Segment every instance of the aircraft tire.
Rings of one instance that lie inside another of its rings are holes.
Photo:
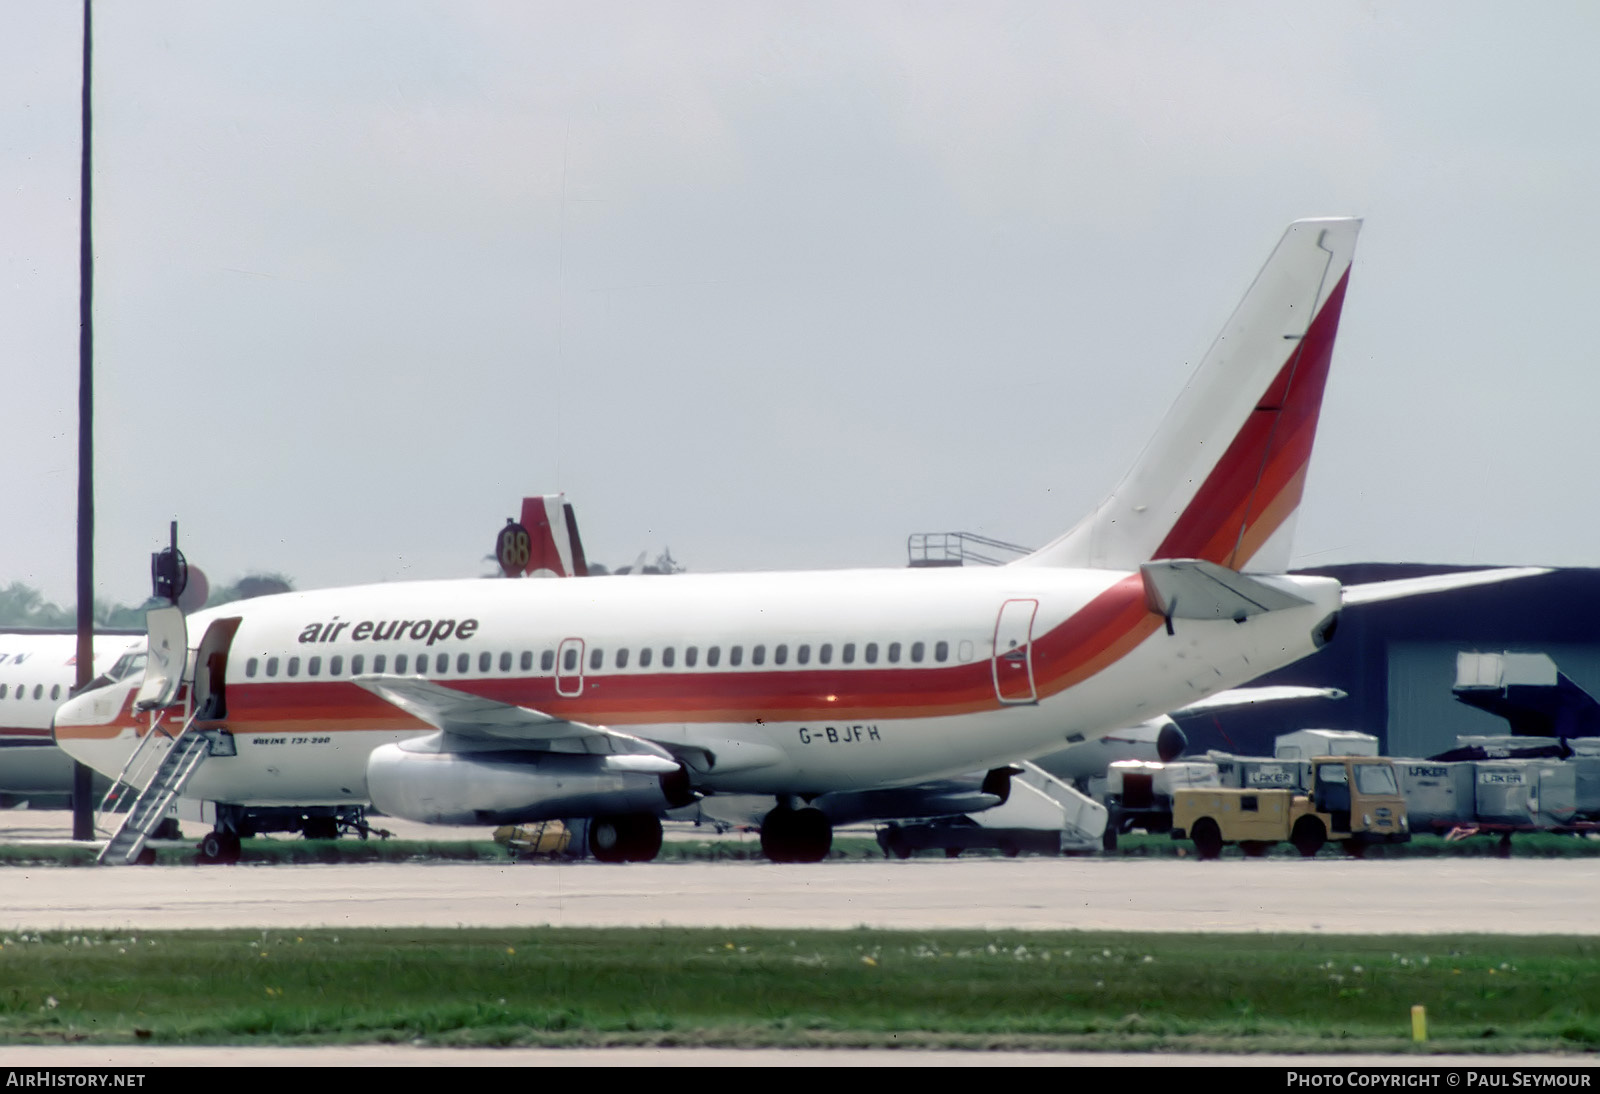
[[[1195,822],[1190,831],[1190,837],[1196,848],[1198,857],[1203,860],[1213,860],[1220,857],[1224,843],[1220,829],[1215,820],[1205,817]]]
[[[201,864],[214,864],[231,865],[238,863],[241,853],[240,837],[231,832],[213,830],[202,837],[199,847],[199,860]]]
[[[818,862],[825,858],[831,848],[832,836],[831,824],[820,810],[810,807],[796,810],[781,806],[766,814],[761,827],[760,840],[764,855],[772,862]]]
[[[605,863],[620,863],[628,860],[630,830],[627,816],[601,816],[592,818],[589,823],[588,838],[589,850],[596,860]]]
[[[1291,833],[1290,841],[1301,856],[1307,858],[1314,857],[1326,842],[1326,831],[1324,825],[1318,818],[1311,816],[1302,816],[1295,824]]]
[[[648,814],[639,814],[625,818],[628,822],[625,841],[625,860],[641,862],[654,860],[661,850],[663,839],[662,825],[658,817]]]

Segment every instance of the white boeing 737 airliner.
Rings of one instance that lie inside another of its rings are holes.
[[[147,673],[76,696],[57,712],[55,740],[84,763],[115,777],[157,722],[156,751],[201,736],[208,742],[182,793],[236,806],[369,801],[384,813],[432,823],[483,824],[588,817],[590,847],[604,860],[652,859],[660,847],[660,813],[706,794],[769,794],[761,845],[774,860],[817,861],[832,843],[829,819],[810,803],[828,792],[896,788],[1006,765],[1194,702],[1304,657],[1332,637],[1346,592],[1332,579],[1281,575],[1309,460],[1360,222],[1321,218],[1292,224],[1132,472],[1094,512],[1050,545],[998,568],[682,575],[660,580],[598,576],[579,581],[440,581],[295,592],[198,612],[187,621],[201,637],[193,650],[177,609],[152,612]]]

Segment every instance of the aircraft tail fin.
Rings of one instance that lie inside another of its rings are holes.
[[[524,497],[520,522],[529,534],[530,544],[529,559],[522,573],[530,575],[542,572],[560,577],[588,576],[588,568],[579,535],[575,513],[563,494]]]
[[[1294,518],[1301,498],[1360,222],[1353,218],[1296,220],[1289,228],[1133,468],[1106,500],[1069,532],[1015,564],[1133,569],[1152,559],[1196,559],[1232,569],[1277,572],[1287,568]]]

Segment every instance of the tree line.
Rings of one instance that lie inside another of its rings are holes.
[[[0,626],[50,630],[74,629],[77,624],[76,606],[62,607],[46,599],[39,590],[21,582],[13,582],[0,589]],[[211,588],[206,607],[264,595],[292,591],[292,581],[281,573],[248,574],[232,584]],[[95,600],[93,617],[96,628],[142,630],[145,625],[145,612],[157,602],[146,601],[136,606]]]

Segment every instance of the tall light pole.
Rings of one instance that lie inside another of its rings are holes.
[[[76,689],[83,689],[93,678],[94,663],[93,570],[94,511],[93,478],[93,326],[92,322],[93,266],[91,194],[91,0],[83,0],[83,22],[80,214],[80,297],[78,471],[77,610]],[[92,773],[84,764],[75,762],[73,772],[73,839],[93,840]]]

